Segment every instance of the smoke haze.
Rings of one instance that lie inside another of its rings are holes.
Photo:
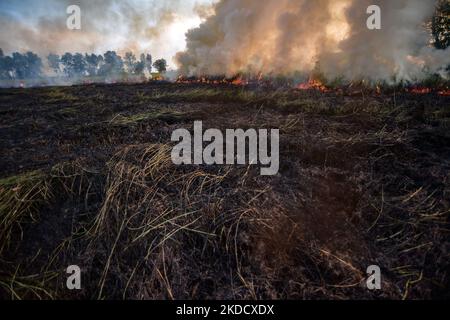
[[[349,79],[365,78],[391,80],[395,74],[396,79],[414,80],[423,78],[427,73],[436,72],[446,77],[445,69],[450,63],[450,50],[437,50],[429,45],[429,34],[423,26],[434,13],[437,0],[200,0],[95,0],[40,0],[24,0],[20,1],[0,1],[0,47],[6,53],[32,51],[44,58],[48,53],[83,52],[103,53],[109,50],[115,50],[122,55],[127,51],[151,53],[155,58],[163,57],[169,61],[169,69],[179,67],[179,72],[184,75],[222,75],[233,76],[240,72],[272,74],[291,74],[298,71],[307,75],[318,65],[321,71],[329,78],[343,76]],[[82,30],[67,30],[66,25],[66,7],[73,4],[80,5],[82,12]],[[366,26],[368,5],[380,5],[382,30],[368,30]]]
[[[174,65],[170,60],[177,52],[185,48],[185,32],[201,23],[199,7],[206,11],[210,7],[214,0],[130,0],[126,1],[114,0],[22,0],[20,1],[0,1],[0,47],[7,54],[17,51],[21,52],[32,51],[44,57],[50,52],[60,54],[67,52],[91,52],[99,54],[111,50],[115,50],[121,54],[127,51],[132,51],[136,53],[149,52],[155,57],[163,57],[169,60],[169,64]],[[66,10],[69,5],[78,5],[81,9],[82,30],[69,30],[66,26],[67,15]]]
[[[187,34],[187,47],[185,51],[178,53],[177,58],[181,75],[219,74],[234,75],[240,72],[287,74],[297,71],[308,74],[312,72],[318,63],[321,71],[328,77],[343,76],[348,79],[357,79],[364,78],[390,80],[395,75],[397,80],[403,79],[410,80],[419,79],[425,76],[427,72],[443,72],[450,63],[450,50],[437,50],[429,46],[429,36],[424,25],[432,16],[435,10],[436,0],[267,0],[263,2],[254,0],[221,0],[215,7],[215,13],[207,18],[199,27],[191,30]],[[375,4],[381,7],[382,30],[369,30],[365,24],[369,16],[366,12],[368,7]]]

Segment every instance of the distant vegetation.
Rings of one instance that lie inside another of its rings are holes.
[[[43,66],[41,58],[32,52],[28,52],[23,54],[16,52],[9,56],[4,56],[3,52],[0,48],[0,79],[15,79],[36,78],[42,76],[42,68]]]
[[[66,53],[61,56],[56,54],[51,53],[46,57],[48,68],[48,73],[52,73],[56,77],[76,78],[87,77],[113,77],[142,76],[146,73],[151,74],[154,67],[159,73],[163,73],[167,71],[167,62],[163,59],[156,60],[154,63],[150,54],[141,54],[138,59],[132,52],[127,52],[123,58],[114,51],[108,51],[102,55],[98,54]],[[4,55],[3,50],[0,48],[0,80],[31,79],[37,79],[44,76],[45,63],[43,59],[33,52],[20,53],[16,52],[9,56]]]

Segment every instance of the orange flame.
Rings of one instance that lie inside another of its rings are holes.
[[[329,92],[329,90],[321,81],[313,79],[310,79],[308,82],[299,84],[297,87],[297,89],[302,90],[318,90],[322,92]]]
[[[188,78],[184,76],[179,76],[176,82],[186,84],[194,84],[199,83],[220,85],[221,84],[225,84],[239,86],[246,86],[252,84],[264,85],[273,83],[268,79],[264,79],[263,74],[259,73],[255,78],[246,78],[241,75],[231,78],[224,78],[203,76],[201,77],[192,77]],[[352,95],[361,93],[362,88],[358,89],[358,85],[354,90],[354,83],[352,83],[347,87],[329,88],[319,80],[312,78],[307,81],[294,86],[298,90],[316,90],[325,93],[334,92],[338,94],[345,94]],[[450,90],[448,87],[444,89],[440,88],[433,88],[418,85],[402,89],[403,92],[420,95],[431,94],[433,93],[442,96],[450,96]],[[382,95],[384,90],[379,84],[374,87],[363,87],[377,95]]]
[[[231,83],[234,85],[243,85],[245,81],[240,77],[238,77],[238,78],[232,81]]]
[[[176,81],[176,83],[191,84],[195,83],[212,84],[229,84],[241,86],[249,85],[249,81],[241,76],[235,78],[229,79],[225,78],[221,79],[215,78],[209,78],[205,76],[203,76],[199,78],[195,77],[187,78],[183,76],[179,76]]]
[[[416,87],[418,88],[413,88],[409,90],[410,93],[419,94],[428,94],[432,92],[432,90],[431,88],[423,87]]]

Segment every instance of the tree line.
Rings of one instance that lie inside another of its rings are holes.
[[[127,52],[123,58],[114,51],[108,51],[102,55],[98,54],[66,53],[61,56],[56,54],[51,53],[46,57],[48,66],[56,76],[64,76],[69,78],[82,77],[94,77],[125,76],[129,75],[138,76],[142,76],[145,72],[152,73],[153,68],[159,73],[165,73],[167,70],[167,63],[165,59],[159,59],[153,62],[151,54],[141,54],[138,59],[132,52]],[[44,64],[42,58],[30,51],[25,53],[14,52],[9,56],[4,55],[3,50],[0,48],[0,79],[4,80],[21,79],[32,79],[44,77]]]

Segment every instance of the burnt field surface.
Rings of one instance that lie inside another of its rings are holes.
[[[147,83],[130,85],[98,85],[0,90],[0,298],[7,299],[443,299],[449,299],[450,128],[450,97],[431,94],[394,93],[378,94],[361,92],[350,95],[310,90],[277,90],[226,85]],[[178,128],[192,129],[195,120],[202,120],[204,128],[280,129],[280,170],[276,176],[261,176],[257,166],[175,166],[171,160],[171,133]],[[366,268],[371,265],[381,266],[382,290],[371,291],[366,288]],[[82,290],[66,289],[66,267],[77,264],[82,270]]]

